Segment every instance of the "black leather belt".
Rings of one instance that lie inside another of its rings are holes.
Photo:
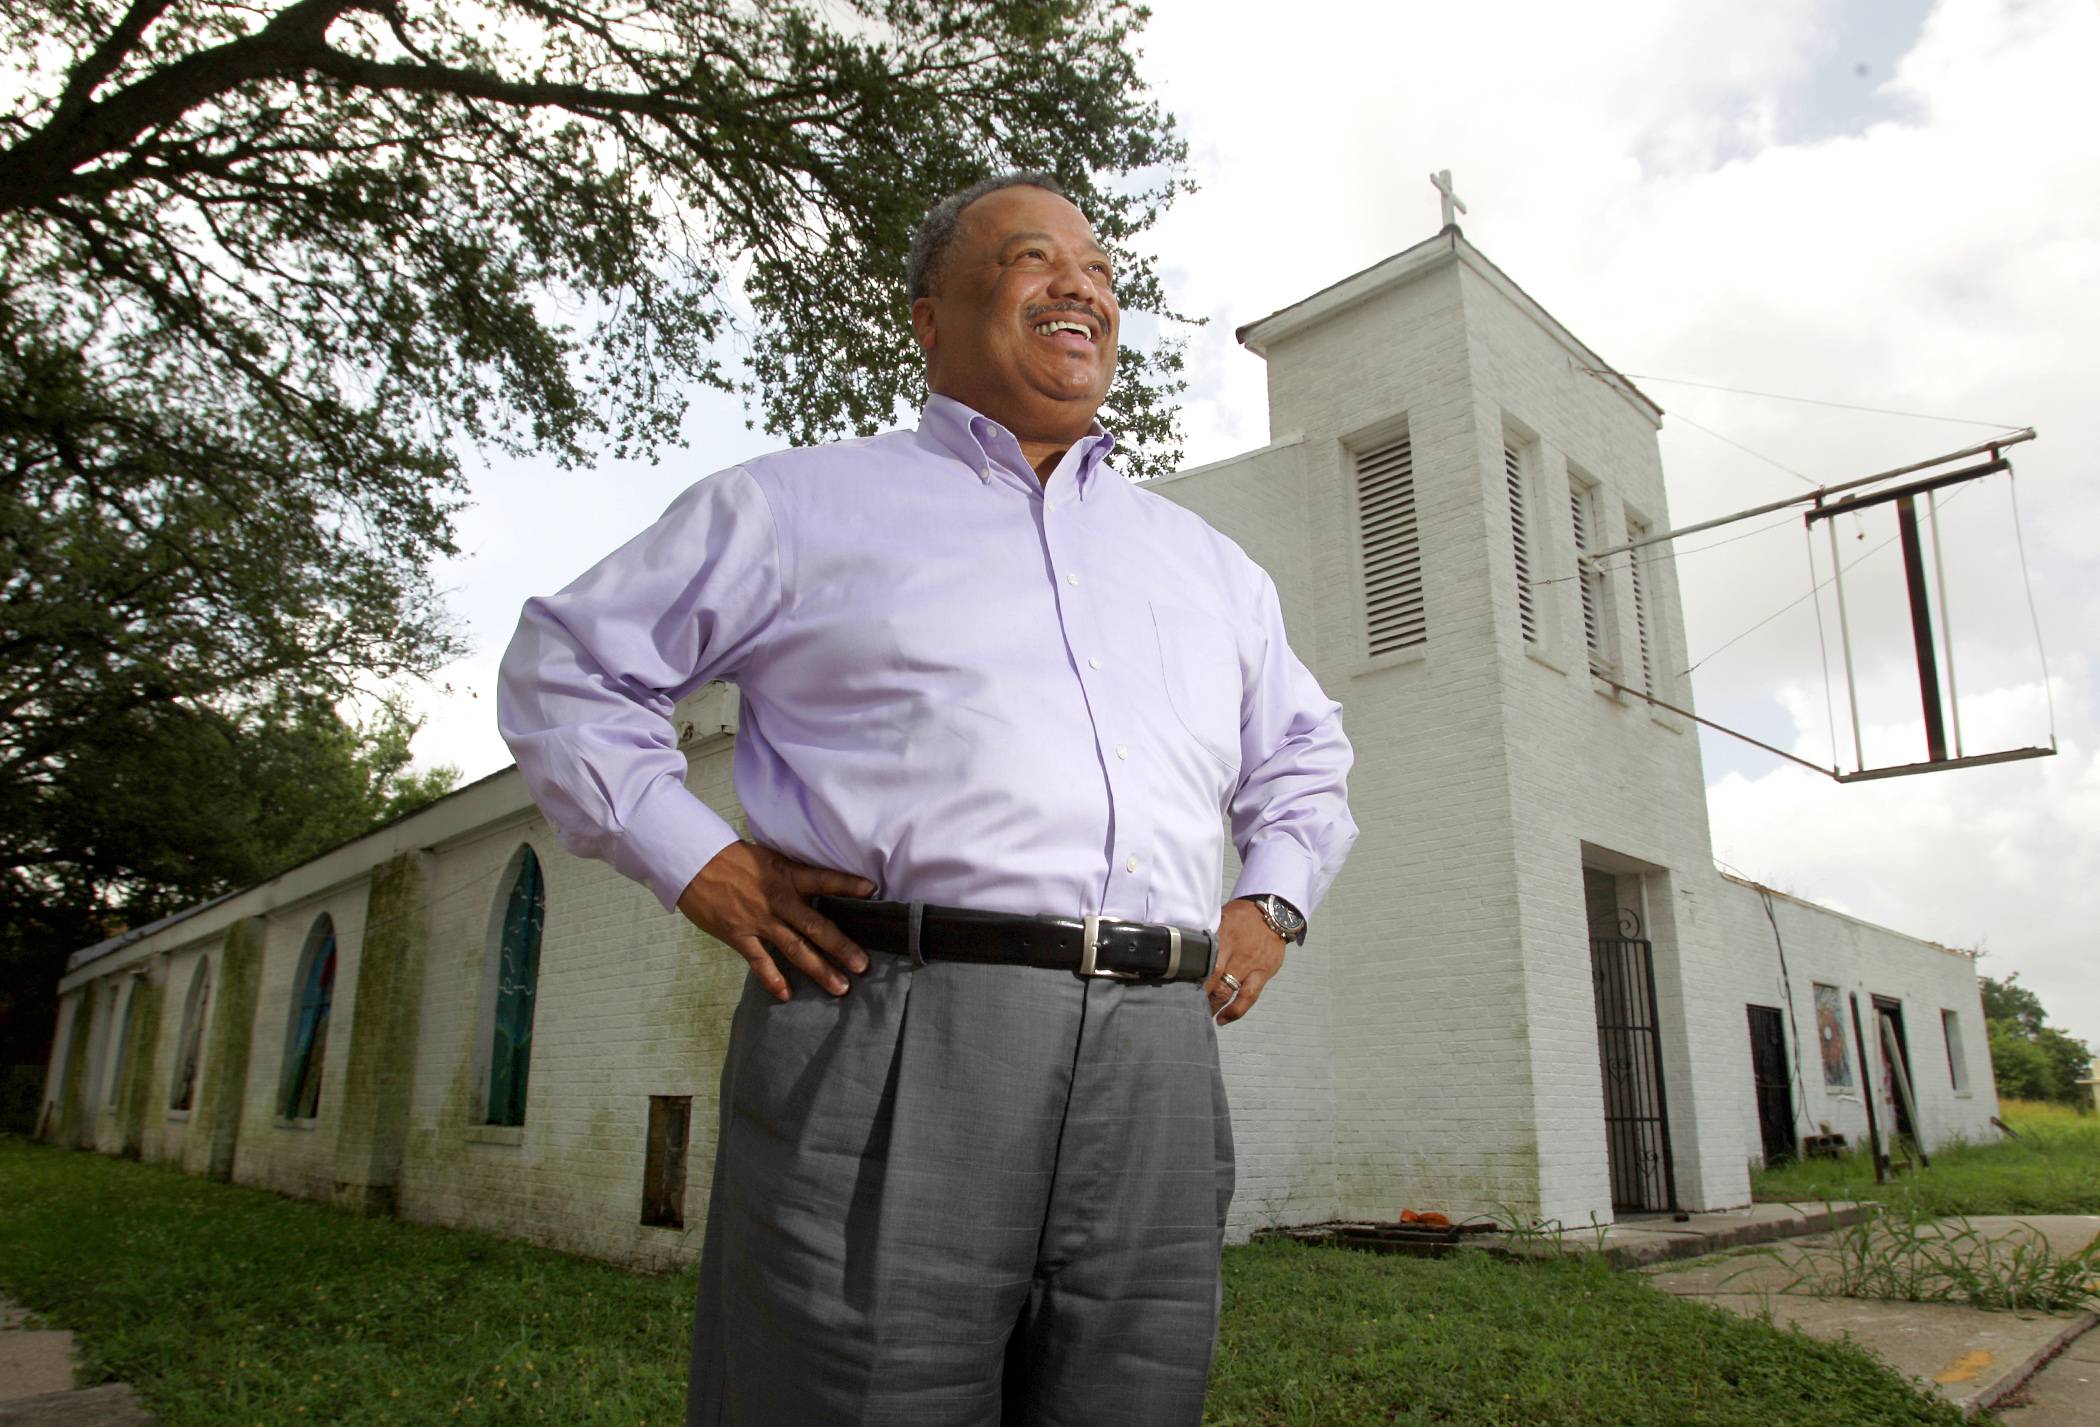
[[[911,956],[915,961],[952,960],[1070,970],[1080,975],[1136,981],[1205,981],[1209,976],[1214,956],[1214,938],[1210,931],[1089,916],[1081,918],[1037,917],[906,902],[865,900],[817,894],[810,904],[864,949]]]

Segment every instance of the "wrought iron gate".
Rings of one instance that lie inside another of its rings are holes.
[[[1651,941],[1642,937],[1639,917],[1630,910],[1621,910],[1615,935],[1593,935],[1591,945],[1592,972],[1614,1209],[1621,1212],[1677,1212],[1679,1208],[1670,1142]]]

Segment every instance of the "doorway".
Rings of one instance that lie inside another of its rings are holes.
[[[1591,923],[1591,967],[1613,1208],[1616,1213],[1679,1212],[1670,1135],[1652,942],[1646,937],[1639,912],[1621,905],[1613,875],[1587,866],[1583,873]]]
[[[1753,1077],[1764,1161],[1767,1167],[1794,1158],[1798,1150],[1791,1078],[1787,1053],[1784,1016],[1780,1008],[1755,1005],[1747,1006]]]
[[[1903,1078],[1902,1083],[1915,1093],[1916,1080],[1912,1073],[1901,1002],[1893,998],[1876,995],[1872,997],[1876,1026],[1876,1038],[1887,1100],[1891,1105],[1896,1134],[1909,1139],[1915,1144],[1918,1138],[1905,1095],[1899,1091],[1897,1082],[1898,1060]],[[1894,1043],[1895,1059],[1891,1057],[1890,1042]],[[1884,1024],[1893,1034],[1882,1034]]]

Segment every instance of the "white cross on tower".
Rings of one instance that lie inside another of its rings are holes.
[[[1429,175],[1431,183],[1440,192],[1443,226],[1450,227],[1455,225],[1457,213],[1464,213],[1468,211],[1465,203],[1456,196],[1453,186],[1451,171],[1447,169]]]

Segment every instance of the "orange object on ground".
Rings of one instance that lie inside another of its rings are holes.
[[[1446,1214],[1435,1211],[1418,1212],[1409,1208],[1402,1211],[1399,1222],[1431,1228],[1449,1228],[1451,1222]]]

